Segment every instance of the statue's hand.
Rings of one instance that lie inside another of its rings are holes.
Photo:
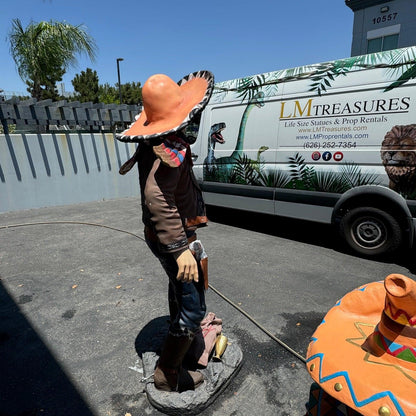
[[[198,268],[196,260],[191,251],[188,249],[184,251],[177,253],[173,253],[178,266],[178,270],[177,279],[183,282],[191,283],[193,281],[198,282]]]

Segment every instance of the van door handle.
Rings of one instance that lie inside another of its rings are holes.
[[[195,161],[198,157],[200,155],[194,154],[196,153],[191,153],[192,160]]]

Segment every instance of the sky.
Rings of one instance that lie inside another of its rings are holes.
[[[77,65],[66,72],[63,79],[66,91],[73,91],[71,80],[79,73],[89,68],[97,71],[100,84],[108,83],[113,86],[118,82],[116,58],[124,58],[119,64],[121,83],[139,82],[143,85],[147,78],[156,73],[163,73],[177,81],[189,73],[200,70],[210,70],[218,82],[240,77],[349,57],[351,51],[353,20],[353,12],[345,4],[345,0],[238,0],[211,0],[207,1],[159,0],[0,0],[0,88],[7,94],[21,95],[26,92],[26,85],[19,77],[16,66],[10,54],[8,36],[12,26],[12,20],[18,18],[25,28],[30,22],[53,21],[67,22],[72,25],[83,25],[96,42],[98,50],[95,62],[83,55],[79,56]]]

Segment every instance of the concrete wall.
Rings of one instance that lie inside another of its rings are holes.
[[[137,145],[118,142],[112,134],[88,133],[52,133],[48,134],[0,134],[0,212],[70,204],[139,195],[139,190],[137,168],[123,176],[118,173],[120,166],[133,155]]]

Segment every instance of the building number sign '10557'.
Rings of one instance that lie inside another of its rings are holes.
[[[373,24],[377,24],[395,20],[398,14],[399,13],[395,12],[387,15],[380,16],[372,19]]]

